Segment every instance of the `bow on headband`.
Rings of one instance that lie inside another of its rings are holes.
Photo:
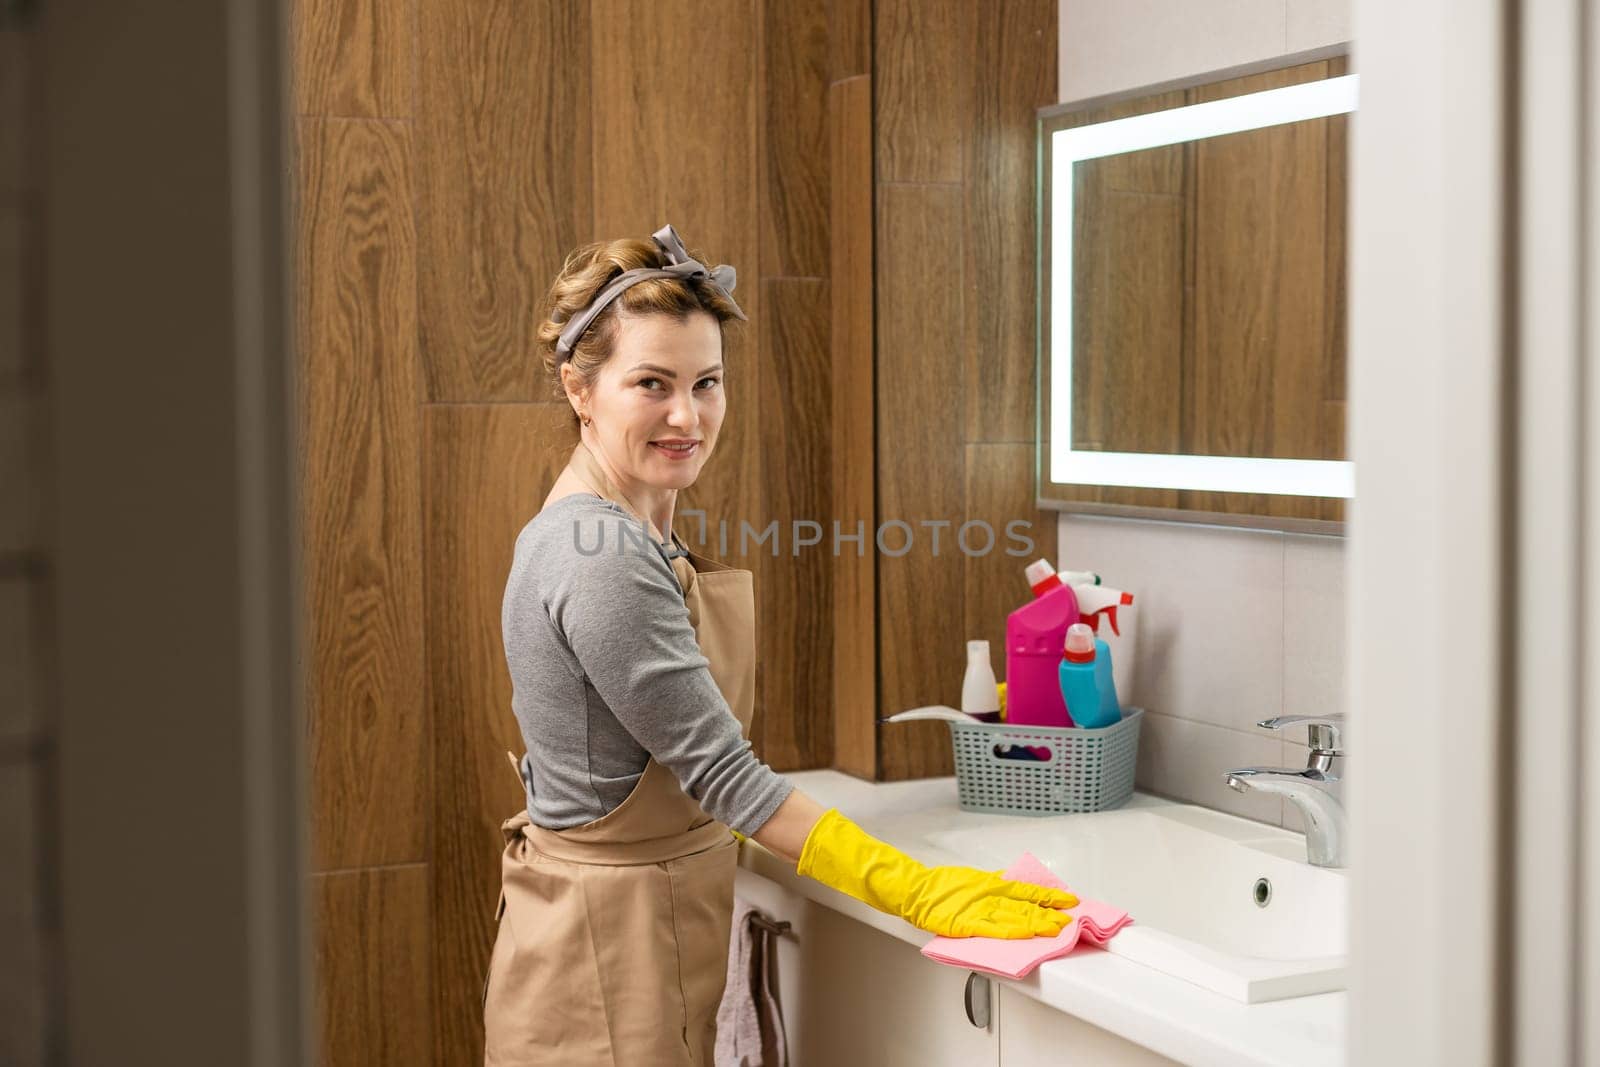
[[[736,270],[732,265],[722,264],[709,268],[688,255],[677,232],[669,223],[652,235],[667,262],[667,266],[658,268],[638,268],[626,271],[606,285],[584,309],[572,317],[563,328],[556,345],[557,357],[564,358],[569,355],[581,335],[610,302],[631,286],[643,281],[659,278],[677,278],[687,281],[703,281],[718,289],[728,300],[738,318],[745,321],[746,317],[731,295],[736,283]]]

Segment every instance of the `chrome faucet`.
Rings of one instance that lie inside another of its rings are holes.
[[[1291,716],[1265,719],[1256,724],[1263,729],[1277,730],[1300,723],[1308,726],[1309,755],[1305,769],[1251,767],[1225,772],[1227,786],[1241,793],[1252,790],[1283,795],[1296,804],[1306,828],[1307,858],[1311,865],[1338,868],[1346,866],[1347,823],[1345,810],[1340,800],[1328,787],[1341,779],[1344,754],[1341,745],[1342,715],[1316,716]]]

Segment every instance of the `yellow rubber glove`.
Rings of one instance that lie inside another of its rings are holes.
[[[881,911],[902,918],[921,929],[950,937],[982,936],[1015,939],[1058,934],[1072,918],[1063,909],[1075,906],[1079,900],[1068,892],[1001,877],[998,873],[960,866],[928,867],[865,832],[834,809],[827,809],[808,835],[796,871],[849,895]]]

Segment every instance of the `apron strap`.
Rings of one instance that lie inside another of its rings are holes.
[[[518,782],[519,787],[525,794],[527,787],[526,783],[522,776],[521,763],[511,751],[507,750],[506,755],[509,762]]]

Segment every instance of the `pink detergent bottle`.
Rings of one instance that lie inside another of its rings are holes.
[[[1041,559],[1029,564],[1025,570],[1035,599],[1008,614],[1006,633],[1006,685],[1008,725],[1073,726],[1060,689],[1059,669],[1066,630],[1080,621],[1077,597],[1070,586],[1062,582],[1049,562]]]

